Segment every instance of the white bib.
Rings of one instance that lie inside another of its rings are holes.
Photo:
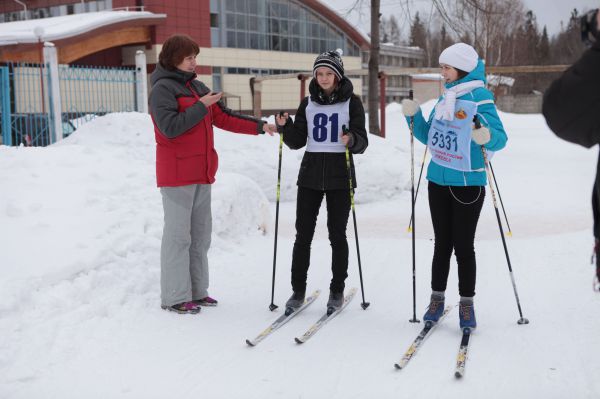
[[[344,102],[327,105],[317,104],[309,99],[306,109],[306,116],[308,132],[306,152],[345,152],[345,145],[341,139],[342,133],[342,126],[349,128],[349,107],[350,99]]]
[[[471,166],[471,135],[473,118],[477,111],[477,103],[471,101],[461,100],[456,100],[453,120],[439,120],[434,117],[428,134],[428,140],[427,145],[431,152],[433,162],[445,167],[461,171],[472,171]]]

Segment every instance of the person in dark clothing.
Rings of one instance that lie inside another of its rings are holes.
[[[292,311],[301,306],[305,298],[307,274],[310,262],[310,251],[318,214],[323,198],[327,201],[327,223],[332,251],[332,279],[330,283],[330,294],[327,306],[329,313],[343,305],[343,295],[348,266],[348,247],[346,231],[351,206],[348,170],[345,155],[346,147],[350,153],[352,187],[357,187],[352,154],[362,154],[368,145],[367,133],[365,129],[365,112],[360,98],[353,93],[353,85],[345,75],[341,56],[343,51],[339,50],[322,53],[317,57],[313,66],[313,78],[309,85],[310,96],[301,101],[294,122],[286,113],[276,118],[277,124],[282,127],[283,140],[290,149],[307,148],[301,163],[297,184],[296,237],[293,249],[291,282],[293,294],[286,303],[286,311]],[[349,132],[343,133],[343,126],[349,127]]]
[[[557,136],[563,139],[589,148],[600,143],[600,13],[597,9],[589,12],[582,17],[582,40],[592,46],[585,51],[579,60],[563,73],[561,77],[554,81],[545,92],[542,111],[548,125]],[[600,178],[600,158],[597,165],[597,172],[592,197],[592,205],[594,221],[593,233],[595,238],[595,244],[594,251],[596,259],[596,290],[600,287],[600,244],[600,206],[599,202]]]
[[[183,35],[173,35],[165,41],[159,56],[159,63],[151,76],[152,88],[149,99],[150,112],[154,126],[156,145],[156,171],[157,183],[162,195],[164,214],[164,227],[161,248],[161,308],[179,313],[198,313],[201,306],[216,306],[217,301],[208,295],[209,278],[207,253],[210,246],[212,226],[211,205],[211,185],[214,181],[219,159],[214,147],[213,126],[235,132],[254,135],[265,132],[273,135],[277,127],[263,121],[234,113],[220,101],[222,93],[213,93],[201,82],[195,79],[196,58],[200,48],[190,37]]]

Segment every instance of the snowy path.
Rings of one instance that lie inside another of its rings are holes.
[[[364,165],[362,180],[371,200],[357,205],[366,298],[372,305],[363,312],[358,295],[345,311],[302,347],[292,341],[325,311],[330,252],[322,211],[314,244],[308,289],[323,288],[324,295],[304,313],[253,349],[243,342],[257,334],[278,315],[289,293],[289,266],[293,241],[294,204],[282,203],[276,293],[277,313],[269,312],[273,236],[254,229],[243,232],[233,227],[250,223],[237,213],[228,220],[221,214],[231,208],[231,191],[243,181],[223,173],[215,200],[217,226],[211,251],[211,294],[220,300],[218,308],[204,308],[199,316],[175,315],[159,308],[159,254],[162,219],[160,197],[152,186],[151,137],[147,147],[132,149],[137,141],[98,144],[90,135],[80,138],[81,153],[69,147],[70,162],[60,148],[35,154],[0,149],[0,169],[13,171],[0,177],[10,196],[0,200],[2,231],[0,256],[6,299],[0,308],[0,398],[163,398],[352,398],[441,397],[534,398],[596,398],[600,396],[598,339],[600,295],[591,291],[589,192],[597,154],[559,141],[549,134],[539,116],[504,115],[510,134],[510,153],[493,161],[514,234],[507,242],[524,313],[532,323],[519,327],[517,309],[489,193],[485,204],[476,245],[479,268],[476,305],[479,327],[473,336],[465,378],[457,382],[452,375],[459,342],[458,314],[455,308],[404,371],[393,367],[422,326],[407,322],[412,315],[411,242],[406,227],[410,216],[407,195],[377,198],[366,180],[387,180]],[[417,316],[421,319],[428,293],[429,267],[433,245],[425,189],[418,205],[417,280]],[[222,172],[239,173],[244,167],[233,149],[241,140],[236,138],[221,151]],[[349,227],[351,262],[347,286],[359,286],[352,223]],[[140,122],[142,117],[122,115],[108,120],[123,132]],[[447,294],[449,302],[458,301],[456,270],[453,264]],[[123,174],[119,158],[139,150],[139,159]],[[81,194],[61,205],[59,192],[73,193],[73,186],[81,186]],[[38,185],[27,185],[32,175],[40,176]],[[374,153],[386,151],[373,139]],[[96,162],[112,165],[97,172]],[[259,166],[262,152],[250,158]],[[31,246],[31,237],[45,244]],[[100,117],[96,130],[105,129]],[[399,158],[406,160],[406,146]]]

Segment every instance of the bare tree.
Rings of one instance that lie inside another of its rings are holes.
[[[368,67],[368,97],[369,129],[370,133],[379,134],[378,97],[379,62],[380,50],[380,0],[371,0],[370,5],[371,11],[370,28],[370,47]],[[354,10],[360,8],[365,0],[354,0],[353,4],[347,9],[347,15]]]
[[[368,66],[369,71],[368,80],[368,101],[369,123],[369,131],[374,134],[379,134],[378,95],[378,83],[379,63],[380,47],[379,30],[380,8],[380,0],[371,0],[371,44],[369,61]]]
[[[433,0],[435,6],[445,25],[449,27],[456,37],[468,40],[478,51],[480,55],[490,65],[502,64],[502,44],[509,37],[509,33],[515,30],[521,23],[524,10],[522,0],[463,0],[451,1]]]

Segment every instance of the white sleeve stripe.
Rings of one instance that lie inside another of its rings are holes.
[[[494,101],[492,100],[482,100],[484,101],[477,102],[478,107],[479,105],[488,104],[494,104]]]

